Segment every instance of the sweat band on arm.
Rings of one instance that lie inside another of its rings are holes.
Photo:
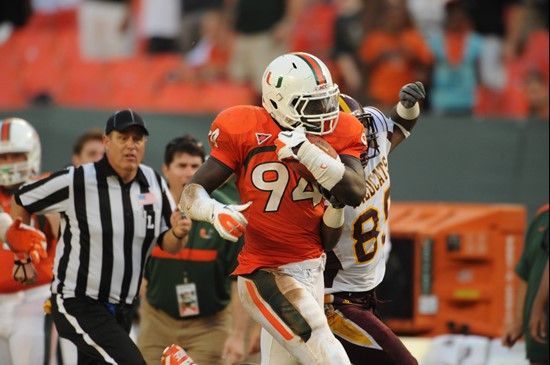
[[[400,101],[397,105],[396,110],[397,114],[402,118],[406,120],[412,120],[418,118],[418,117],[420,113],[420,108],[418,102],[417,102],[410,108],[405,108]]]
[[[325,225],[331,228],[335,228],[336,229],[341,227],[344,223],[344,217],[345,217],[344,213],[345,209],[343,208],[335,208],[330,204],[329,204],[323,216],[323,221]]]
[[[315,145],[308,142],[304,142],[297,153],[298,159],[311,173],[319,184],[324,188],[330,191],[336,184],[342,180],[345,172],[345,166],[339,159],[335,159],[328,155]]]
[[[203,221],[213,223],[213,214],[214,208],[218,205],[223,205],[210,197],[204,188],[198,184],[190,184],[185,187],[182,193],[180,201],[180,209],[193,220]]]

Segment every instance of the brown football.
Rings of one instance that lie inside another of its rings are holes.
[[[318,147],[324,152],[336,160],[338,158],[338,154],[334,148],[325,140],[321,136],[307,134],[306,136],[310,142],[314,144]],[[316,180],[308,169],[298,161],[294,159],[285,159],[284,162],[293,170],[299,175],[304,178],[310,182],[315,182]]]

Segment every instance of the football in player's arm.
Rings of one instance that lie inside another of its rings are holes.
[[[321,188],[329,192],[333,197],[344,205],[358,206],[365,195],[366,189],[364,183],[365,179],[363,170],[360,160],[352,156],[342,154],[337,160],[331,157],[307,139],[305,129],[299,128],[294,130],[280,132],[276,141],[278,159],[282,161],[289,158],[293,158],[305,166],[311,173]],[[328,252],[332,250],[340,238],[344,221],[344,211],[343,206],[336,206],[329,204],[323,215],[323,223],[321,227],[321,241],[323,249]]]

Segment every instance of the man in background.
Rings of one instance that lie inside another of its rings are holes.
[[[544,248],[548,246],[549,207],[547,203],[545,206],[541,207],[529,226],[526,237],[522,254],[516,266],[516,273],[520,279],[517,294],[517,307],[515,319],[506,330],[502,336],[502,344],[508,347],[512,347],[517,340],[523,336],[526,344],[526,356],[531,365],[548,364],[549,360],[549,347],[548,342],[542,343],[535,340],[529,330],[529,325],[532,307],[535,299],[548,258]],[[548,328],[548,316],[546,319],[546,328]]]
[[[236,287],[236,281],[229,278],[229,274],[234,270],[237,264],[237,257],[242,245],[242,239],[236,243],[221,238],[210,223],[193,221],[185,248],[176,254],[167,254],[155,247],[145,272],[146,286],[140,321],[140,332],[138,338],[138,345],[148,365],[157,365],[164,349],[171,344],[176,344],[182,347],[197,364],[239,364],[244,355],[244,343],[248,320],[246,313],[240,303]],[[178,201],[184,187],[205,160],[205,155],[202,143],[187,135],[175,139],[168,143],[165,150],[163,173],[168,182],[172,197]],[[235,186],[231,180],[212,193],[213,198],[225,204],[239,204],[240,200]]]
[[[101,130],[97,129],[91,129],[80,135],[75,142],[73,146],[72,161],[73,165],[77,167],[86,163],[99,161],[104,156],[104,148],[102,138],[103,134]]]

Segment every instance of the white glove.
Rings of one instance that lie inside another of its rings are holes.
[[[247,209],[253,202],[249,202],[242,205],[224,205],[218,204],[214,206],[211,218],[211,222],[221,237],[235,243],[244,232],[248,223],[245,217],[241,212]]]
[[[304,143],[310,143],[307,138],[305,132],[303,128],[298,128],[292,131],[283,131],[279,132],[278,137],[275,141],[275,145],[277,146],[276,152],[280,161],[290,158],[297,160],[300,160],[296,154],[292,149],[299,146]]]

